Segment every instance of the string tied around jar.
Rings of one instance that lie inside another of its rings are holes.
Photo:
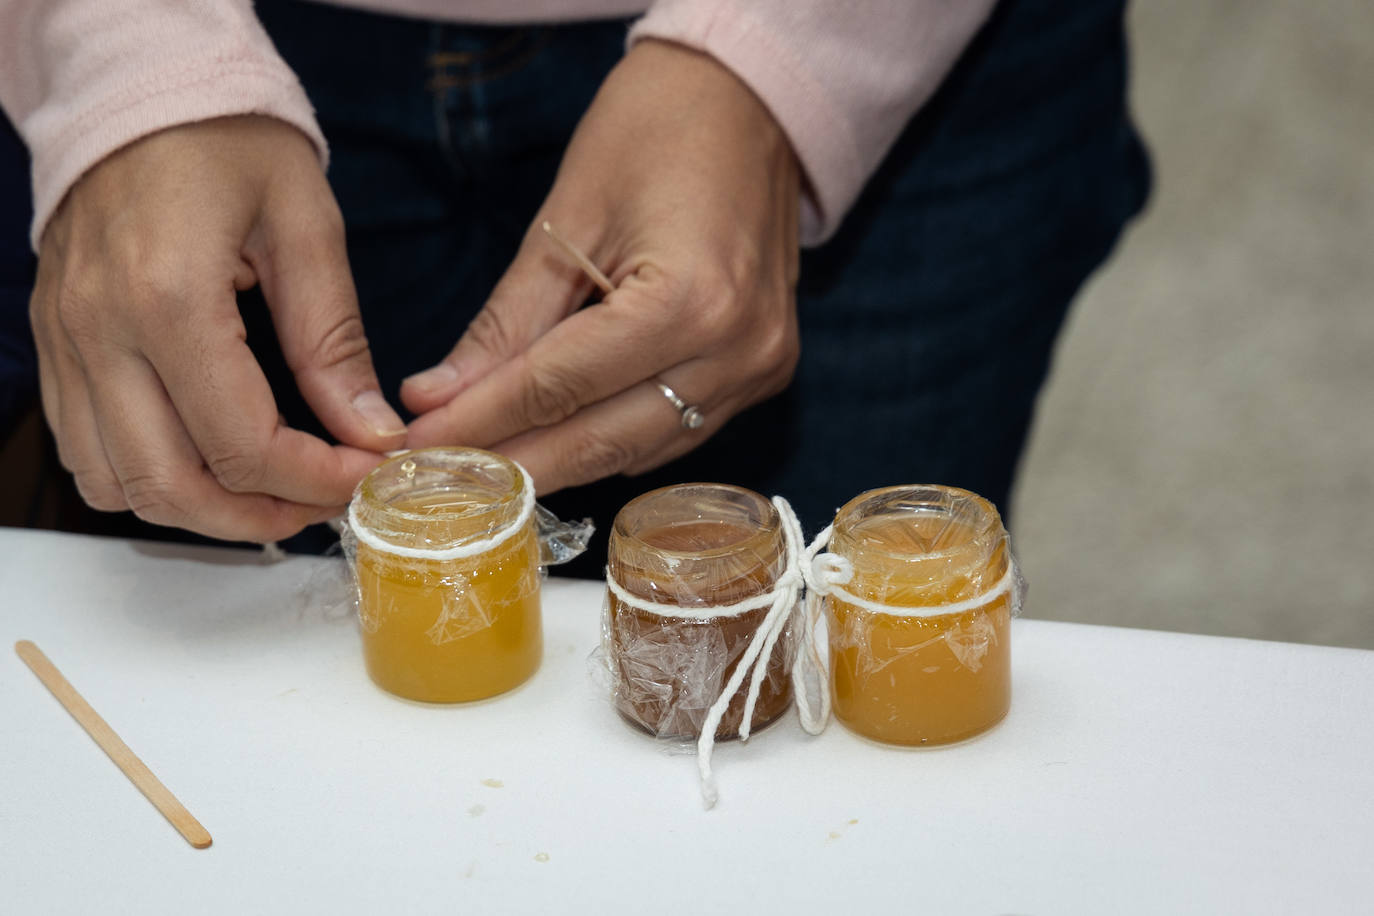
[[[520,463],[480,449],[442,447],[395,452],[357,487],[345,514],[335,521],[352,583],[351,598],[345,603],[357,613],[366,633],[374,633],[380,622],[376,602],[365,601],[358,563],[359,547],[411,569],[416,565],[440,564],[432,573],[441,577],[444,593],[438,596],[437,620],[425,631],[434,645],[455,640],[492,625],[490,613],[476,597],[466,573],[449,568],[454,564],[469,564],[502,550],[517,549],[525,531],[532,529],[538,550],[528,574],[515,588],[537,588],[537,579],[547,568],[565,563],[584,553],[595,528],[591,519],[563,521],[537,502],[533,477]],[[457,503],[408,509],[406,499],[463,494]],[[468,519],[458,528],[453,528],[453,519]]]
[[[350,503],[347,518],[351,535],[375,550],[395,555],[418,559],[445,561],[477,556],[488,552],[504,543],[523,529],[535,510],[534,482],[528,471],[520,463],[512,462],[521,474],[524,482],[521,493],[521,504],[517,515],[511,522],[484,538],[467,541],[453,547],[438,549],[414,547],[392,543],[381,537],[358,519],[358,497]]]
[[[809,734],[818,735],[823,731],[830,716],[829,665],[829,646],[823,618],[821,598],[834,586],[846,584],[852,579],[853,569],[848,560],[835,554],[821,552],[828,544],[834,526],[827,526],[807,546],[797,565],[806,585],[802,627],[792,672],[794,693],[800,724]]]
[[[739,733],[741,741],[748,741],[755,707],[771,654],[795,608],[805,582],[799,563],[803,550],[803,536],[798,518],[785,498],[774,495],[772,502],[778,510],[785,539],[786,556],[784,572],[778,579],[772,592],[772,603],[766,616],[718,698],[708,711],[698,741],[698,766],[704,806],[708,809],[714,807],[718,799],[718,791],[711,765],[711,758],[717,728],[746,673],[752,672]]]
[[[1014,557],[1009,552],[1005,572],[992,586],[967,599],[925,607],[892,605],[861,598],[847,589],[854,576],[853,564],[845,557],[826,551],[833,533],[833,524],[820,532],[807,548],[802,570],[806,585],[804,618],[796,663],[793,668],[794,687],[801,724],[808,733],[815,735],[824,730],[830,716],[829,669],[829,646],[823,613],[824,599],[830,597],[869,613],[905,617],[932,617],[959,614],[978,609],[1010,593],[1011,616],[1018,616],[1023,603],[1026,586]],[[813,712],[803,682],[808,677],[818,680],[820,701]]]
[[[607,571],[606,580],[609,591],[624,605],[659,616],[725,617],[763,608],[768,610],[719,695],[707,711],[697,742],[697,757],[703,807],[713,808],[720,797],[711,763],[716,732],[732,700],[743,684],[746,677],[750,678],[739,733],[740,741],[750,738],[753,716],[767,673],[767,663],[797,606],[805,584],[801,561],[804,554],[804,542],[799,520],[786,499],[776,495],[771,501],[779,514],[785,553],[783,569],[770,591],[730,604],[691,609],[650,601],[628,591]]]

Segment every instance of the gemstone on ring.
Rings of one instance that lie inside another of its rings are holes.
[[[697,405],[688,405],[671,387],[660,381],[655,380],[655,384],[672,405],[679,411],[682,428],[692,430],[700,428],[705,422],[704,415]]]

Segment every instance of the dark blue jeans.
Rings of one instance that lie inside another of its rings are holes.
[[[32,212],[29,182],[29,160],[22,142],[4,115],[0,113],[0,445],[6,442],[17,421],[35,400],[38,384],[35,346],[29,325],[28,306],[35,273],[35,260],[27,238]],[[11,494],[8,498],[27,498],[29,494]]]
[[[619,505],[651,487],[691,480],[727,481],[791,499],[809,533],[827,524],[837,507],[864,489],[899,483],[948,483],[979,491],[1006,512],[1008,493],[1057,333],[1073,296],[1145,201],[1149,180],[1146,157],[1127,113],[1123,1],[1009,0],[1000,5],[941,89],[906,130],[832,242],[803,254],[798,295],[803,351],[795,381],[785,393],[740,415],[703,447],[649,475],[608,481],[552,495],[546,503],[564,517],[593,515],[604,532]],[[513,256],[523,232],[548,190],[571,132],[605,75],[622,54],[625,22],[525,28],[453,27],[300,3],[258,3],[260,14],[283,55],[302,78],[334,151],[330,179],[345,217],[351,263],[383,390],[394,404],[402,377],[436,363],[452,347]],[[264,306],[245,300],[254,339],[276,378],[284,413],[293,424],[314,424],[273,348]],[[580,571],[596,572],[604,561],[604,541],[594,545]]]

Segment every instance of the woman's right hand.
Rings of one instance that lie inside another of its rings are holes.
[[[273,541],[340,512],[358,481],[379,462],[381,452],[402,446],[406,427],[380,395],[347,262],[342,219],[310,141],[294,127],[275,119],[245,115],[170,128],[132,143],[99,162],[74,185],[43,233],[30,315],[39,355],[43,408],[63,461],[89,505],[107,511],[130,509],[145,520],[229,540]],[[282,423],[270,387],[248,346],[234,293],[261,283],[283,351],[302,394],[328,430],[346,445],[332,445]]]

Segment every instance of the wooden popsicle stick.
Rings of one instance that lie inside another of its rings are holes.
[[[119,768],[194,848],[203,849],[211,845],[212,839],[209,833],[118,736],[32,641],[22,640],[15,644],[16,653],[89,735]]]
[[[568,254],[572,257],[588,277],[606,294],[612,293],[615,288],[607,276],[579,249],[556,232],[548,220],[542,222],[542,228],[545,233]]]

